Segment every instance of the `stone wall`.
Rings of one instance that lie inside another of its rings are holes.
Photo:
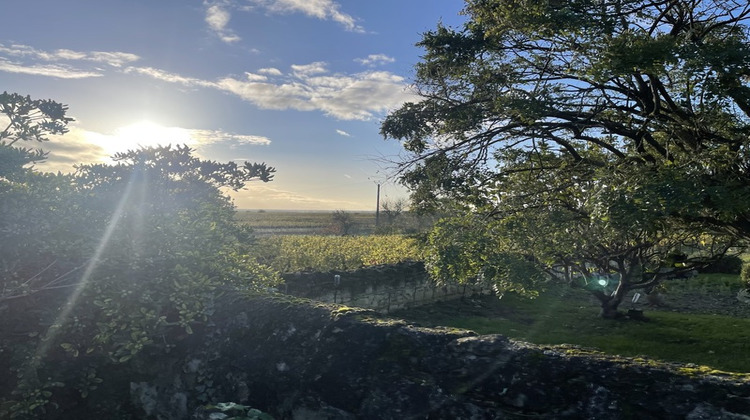
[[[727,374],[692,365],[667,364],[649,360],[607,356],[582,348],[566,346],[539,346],[513,341],[499,335],[479,336],[471,332],[451,329],[428,329],[383,317],[373,311],[325,304],[286,296],[248,298],[237,294],[226,294],[218,306],[212,324],[194,328],[194,334],[180,339],[170,354],[145,354],[119,369],[103,372],[104,381],[88,400],[89,404],[59,414],[64,418],[94,418],[207,419],[204,404],[230,401],[253,406],[281,419],[512,419],[517,418],[578,419],[745,419],[750,411],[750,376]],[[112,398],[120,407],[113,408]]]
[[[317,272],[293,273],[283,275],[285,284],[280,287],[280,291],[294,296],[303,297],[326,303],[333,303],[376,310],[383,313],[388,313],[395,310],[458,298],[468,295],[487,293],[491,290],[476,285],[470,286],[456,283],[436,284],[430,278],[421,262],[405,262],[399,264],[370,267],[350,272],[333,271],[321,273]]]

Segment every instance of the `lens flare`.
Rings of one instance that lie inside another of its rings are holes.
[[[60,329],[67,321],[81,294],[86,287],[95,269],[97,268],[99,260],[109,243],[113,233],[118,224],[123,213],[126,205],[132,195],[133,185],[135,184],[138,173],[134,172],[126,186],[125,190],[112,215],[93,255],[89,261],[81,278],[65,305],[55,320],[37,349],[35,356],[35,361],[39,363],[52,344]]]

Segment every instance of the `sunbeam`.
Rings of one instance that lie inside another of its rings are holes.
[[[99,260],[109,243],[113,233],[119,223],[126,205],[130,198],[135,183],[138,176],[138,172],[134,171],[112,215],[92,257],[89,261],[77,285],[68,300],[43,339],[37,349],[34,360],[39,363],[46,354],[64,323],[67,322],[68,318],[98,265]]]

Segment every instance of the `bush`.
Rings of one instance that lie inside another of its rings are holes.
[[[742,268],[740,273],[740,277],[742,282],[745,286],[746,288],[750,289],[750,263],[743,263]]]
[[[700,272],[705,273],[712,273],[735,274],[740,274],[743,267],[743,260],[737,256],[732,255],[730,256],[725,256],[712,263],[700,270]]]
[[[82,404],[97,387],[103,373],[144,353],[167,352],[192,333],[194,328],[208,325],[218,296],[226,289],[259,290],[280,281],[275,272],[260,265],[249,256],[251,232],[234,221],[234,205],[219,189],[223,187],[238,188],[249,180],[268,177],[267,168],[250,165],[245,168],[196,159],[187,147],[143,149],[116,155],[116,165],[82,165],[75,175],[50,175],[27,170],[14,174],[14,179],[0,178],[0,298],[0,330],[13,332],[0,334],[0,376],[8,380],[0,381],[0,418],[40,418],[62,404]]]

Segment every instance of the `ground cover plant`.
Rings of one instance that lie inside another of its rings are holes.
[[[322,272],[336,270],[347,271],[380,264],[394,264],[399,262],[420,260],[421,252],[416,239],[401,235],[337,236],[307,235],[296,236],[276,236],[259,238],[253,253],[259,262],[283,273],[299,271],[318,271]]]
[[[750,306],[736,301],[735,294],[746,285],[736,275],[707,274],[691,279],[668,282],[663,292],[665,307],[634,306],[645,310],[648,322],[602,319],[592,310],[597,304],[586,291],[558,285],[541,292],[536,299],[529,299],[513,293],[505,294],[501,299],[491,296],[448,302],[397,312],[392,315],[427,326],[446,326],[472,330],[480,334],[502,334],[514,339],[540,344],[564,344],[580,346],[609,354],[634,357],[649,358],[692,364],[685,367],[685,372],[718,370],[731,372],[750,373]]]

